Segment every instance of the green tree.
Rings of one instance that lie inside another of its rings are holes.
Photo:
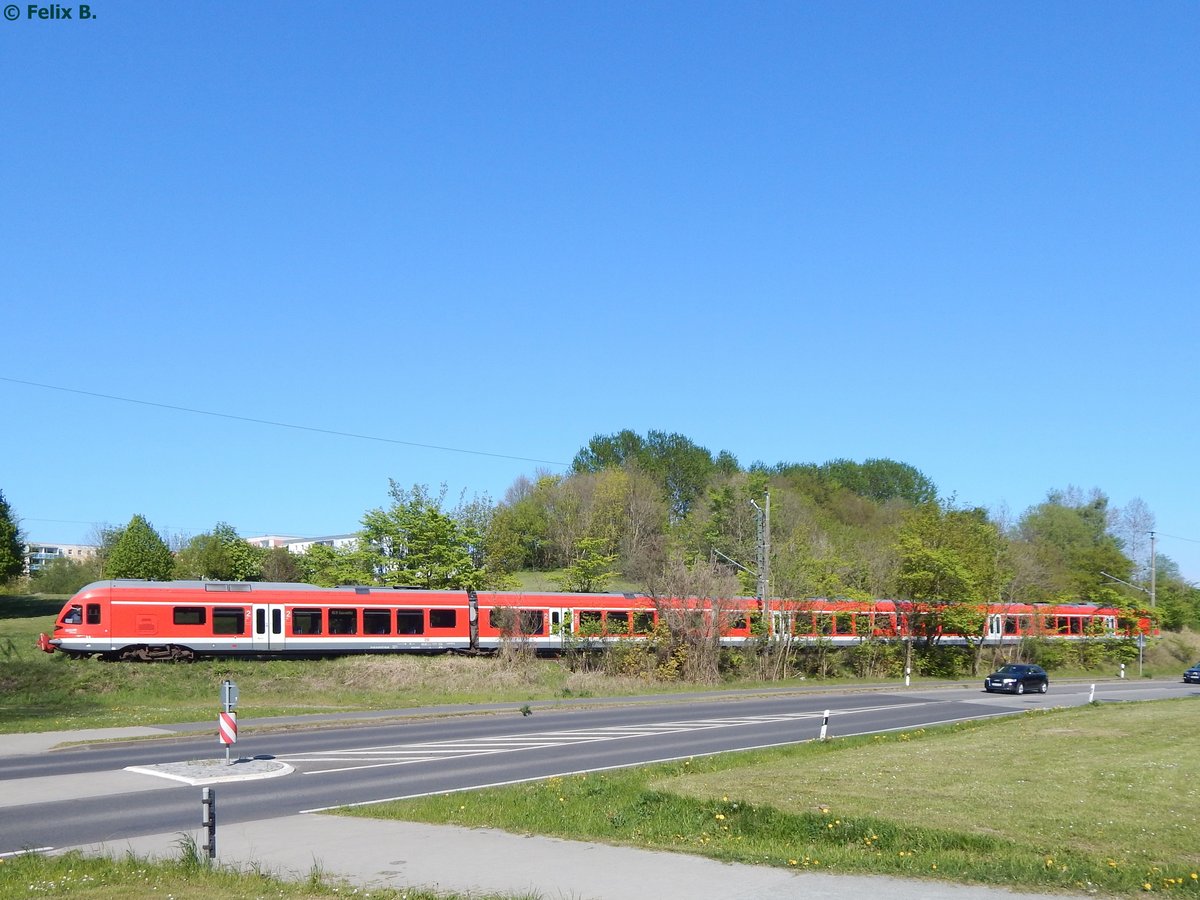
[[[302,580],[319,586],[328,587],[357,584],[362,585],[377,583],[376,573],[373,569],[373,554],[357,547],[343,549],[315,543],[303,554],[297,557]]]
[[[712,453],[681,434],[650,430],[644,438],[628,429],[613,435],[596,435],[576,456],[572,464],[574,473],[595,472],[612,467],[625,467],[635,464],[658,482],[666,498],[671,521],[677,523],[686,517],[694,502],[701,497],[710,479],[718,472],[729,472],[737,468],[736,458],[724,451],[714,459]]]
[[[1001,540],[998,529],[981,509],[957,509],[930,502],[919,506],[906,515],[898,540],[899,571],[896,579],[901,595],[918,603],[910,613],[909,626],[924,632],[926,642],[933,644],[941,631],[959,634],[973,643],[976,670],[985,632],[988,608],[999,599]]]
[[[862,464],[843,459],[827,462],[820,469],[825,477],[856,494],[880,502],[896,499],[904,500],[915,505],[932,502],[937,498],[936,486],[928,477],[910,465],[885,458],[865,460]]]
[[[606,540],[597,536],[580,539],[577,559],[561,575],[554,578],[563,591],[582,593],[602,591],[611,579],[620,574],[611,569],[619,556],[614,553],[605,553]]]
[[[483,537],[472,522],[458,520],[442,510],[446,487],[435,497],[425,485],[416,485],[409,491],[390,481],[390,492],[393,502],[390,508],[370,510],[364,516],[360,540],[375,578],[382,584],[412,586],[432,589],[443,588],[479,589],[493,584],[493,573],[476,563],[476,557],[483,545]]]
[[[172,577],[174,559],[167,545],[146,519],[136,513],[121,532],[111,549],[104,564],[104,574],[110,578],[127,578],[157,580],[168,580]]]
[[[0,585],[21,575],[24,569],[23,541],[18,526],[8,502],[0,490]]]
[[[262,558],[261,575],[263,581],[278,583],[291,583],[303,581],[303,571],[298,556],[284,547],[274,547],[266,550]]]
[[[37,572],[30,578],[30,589],[36,593],[51,594],[74,594],[87,584],[102,579],[102,567],[100,561],[96,558],[81,560],[58,558]]]
[[[211,532],[194,536],[180,552],[176,561],[176,572],[178,576],[210,580],[231,581],[253,581],[261,579],[264,553],[261,548],[253,547],[241,538],[234,527],[225,523],[218,523]]]
[[[1035,556],[1047,574],[1047,589],[1031,598],[1035,600],[1074,599],[1085,602],[1097,602],[1105,596],[1108,580],[1102,572],[1128,582],[1133,578],[1134,563],[1123,553],[1120,541],[1109,533],[1109,517],[1108,498],[1097,489],[1085,496],[1076,487],[1062,491],[1051,491],[1043,503],[1026,511],[1018,526],[1019,536],[1033,546]]]

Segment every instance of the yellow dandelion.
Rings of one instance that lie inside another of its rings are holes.
[[[788,865],[790,866],[794,866],[798,865],[798,861],[795,859],[789,859],[788,861]]]

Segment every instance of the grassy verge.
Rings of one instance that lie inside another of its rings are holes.
[[[1200,750],[1191,733],[1200,713],[1200,699],[1091,706],[905,733],[811,743],[789,748],[703,758],[654,767],[561,778],[523,785],[347,810],[345,814],[505,829],[695,853],[722,860],[829,871],[924,877],[1031,888],[1127,893],[1165,890],[1200,897]]]
[[[357,889],[327,878],[317,868],[301,882],[287,881],[257,869],[246,871],[224,866],[210,866],[193,852],[175,860],[149,860],[136,857],[89,857],[74,852],[59,856],[24,855],[0,860],[0,898],[25,898],[33,896],[74,897],[102,900],[156,896],[178,900],[209,900],[214,897],[236,900],[257,900],[266,896],[296,899],[340,897],[350,895],[390,900],[464,900],[458,895],[411,889],[397,890],[373,888]]]

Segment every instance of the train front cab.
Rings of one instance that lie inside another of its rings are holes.
[[[112,649],[111,629],[110,582],[97,582],[85,586],[65,604],[56,618],[51,635],[39,634],[38,645],[44,651],[50,653],[60,650],[71,655],[89,655],[107,653]]]

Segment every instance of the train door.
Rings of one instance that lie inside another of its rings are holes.
[[[252,606],[253,614],[253,650],[266,652],[283,650],[285,641],[284,632],[284,606],[275,604],[256,604]]]
[[[997,640],[1002,638],[1004,633],[1004,616],[997,614],[989,614],[987,618],[987,632],[986,637],[990,640]]]
[[[570,646],[571,636],[571,619],[570,610],[565,608],[551,608],[550,613],[550,632],[551,638],[547,645],[559,651],[564,651]],[[557,637],[557,642],[553,639]]]

